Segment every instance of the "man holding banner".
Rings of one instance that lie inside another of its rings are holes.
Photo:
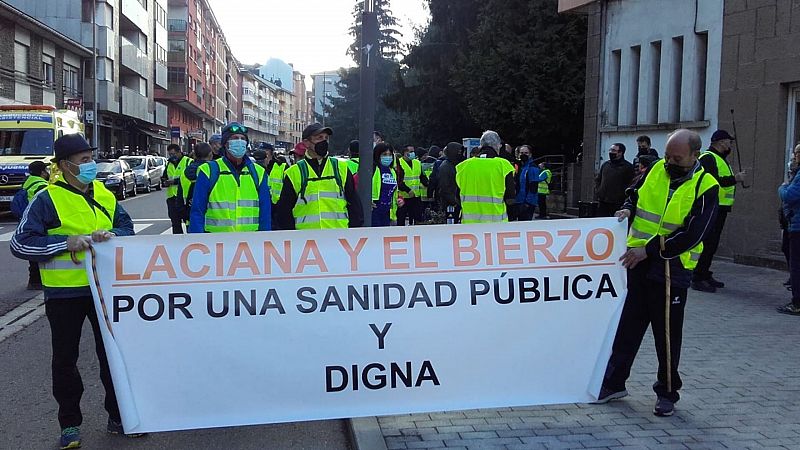
[[[597,403],[605,403],[628,395],[625,384],[648,325],[652,327],[659,363],[657,382],[652,386],[658,398],[653,413],[658,416],[671,416],[679,396],[678,391],[682,384],[678,369],[680,356],[684,310],[692,273],[703,250],[702,241],[716,215],[719,186],[715,179],[704,171],[698,160],[701,144],[700,136],[690,130],[678,130],[671,134],[667,142],[664,162],[655,162],[646,177],[629,191],[629,197],[622,209],[614,214],[621,220],[632,219],[627,243],[629,248],[621,260],[628,271],[628,293]]]
[[[109,415],[107,431],[114,434],[123,434],[119,410],[87,275],[84,265],[85,254],[94,243],[107,241],[115,236],[127,236],[135,234],[131,219],[112,193],[106,189],[103,183],[95,180],[97,170],[93,155],[94,148],[80,134],[67,134],[55,141],[53,161],[57,163],[62,177],[33,197],[11,241],[11,251],[16,257],[39,263],[45,298],[45,309],[52,335],[52,378],[53,394],[59,406],[58,417],[61,429],[60,448],[78,448],[81,444],[79,427],[83,421],[79,403],[83,392],[83,385],[77,366],[82,325],[87,317],[92,327],[102,382],[106,392],[105,407]]]

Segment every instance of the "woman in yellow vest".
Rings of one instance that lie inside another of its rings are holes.
[[[629,191],[630,196],[616,216],[621,221],[628,219],[632,220],[627,242],[628,250],[621,259],[623,266],[628,269],[628,291],[597,403],[605,403],[628,395],[625,384],[648,326],[652,327],[658,360],[658,376],[653,388],[657,396],[653,411],[656,416],[672,416],[682,383],[678,369],[682,339],[683,316],[691,277],[703,247],[702,241],[716,215],[719,186],[714,178],[704,171],[698,160],[701,144],[699,134],[688,130],[678,130],[671,134],[666,145],[665,160],[655,162],[644,179]],[[670,359],[667,359],[667,324],[665,307],[669,304]],[[665,261],[670,265],[670,299],[666,298],[666,278]]]
[[[85,252],[96,242],[103,242],[118,236],[134,235],[133,223],[112,192],[106,189],[102,182],[96,181],[97,167],[93,157],[94,148],[80,134],[67,134],[56,140],[54,144],[55,161],[60,171],[59,177],[31,200],[10,243],[12,253],[19,258],[39,263],[41,279],[44,287],[45,310],[51,330],[52,356],[51,362],[53,394],[58,404],[58,418],[61,429],[60,448],[76,448],[81,445],[80,428],[82,420],[80,401],[84,387],[77,366],[81,331],[85,318],[91,323],[100,370],[100,377],[105,389],[105,406],[108,413],[107,432],[117,434],[123,434],[122,424],[86,270],[84,266]]]
[[[422,220],[422,201],[423,189],[426,189],[428,185],[428,179],[422,169],[422,165],[416,154],[416,148],[412,145],[406,145],[403,149],[402,157],[399,157],[395,168],[397,172],[399,187],[399,197],[403,199],[403,206],[400,207],[397,214],[399,223],[401,226],[406,224],[413,225]]]
[[[222,141],[225,152],[221,158],[208,162],[199,167],[193,194],[189,224],[189,233],[216,232],[271,231],[271,200],[267,176],[264,167],[254,163],[246,154],[248,141],[247,128],[233,121],[222,130]]]
[[[393,154],[394,150],[391,144],[381,142],[376,145],[373,152],[373,162],[374,172],[372,180],[372,227],[384,227],[396,224],[397,218],[397,201],[398,197],[397,180],[396,171],[392,168],[394,156]]]

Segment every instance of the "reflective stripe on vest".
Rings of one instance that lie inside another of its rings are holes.
[[[710,155],[713,157],[716,164],[718,174],[720,178],[725,177],[733,176],[733,174],[729,164],[719,155],[715,152],[711,151],[706,151],[701,154],[701,156]],[[720,186],[719,195],[719,206],[732,206],[734,203],[736,185],[725,187]]]
[[[202,165],[197,169],[211,179],[211,164],[216,164],[219,170],[219,176],[210,192],[205,217],[205,232],[231,232],[258,231],[260,208],[258,187],[266,176],[264,168],[257,164],[248,163],[243,167],[237,184],[236,178],[230,171],[225,161],[221,158]],[[258,181],[257,186],[249,170],[255,170]]]
[[[312,168],[308,166],[309,173],[304,198],[298,198],[292,212],[295,219],[295,229],[348,228],[349,224],[347,212],[347,202],[336,181],[333,170],[333,164],[329,158],[324,160],[324,165],[321,176],[317,177]],[[294,164],[286,170],[286,176],[292,184],[293,188],[298,195],[301,189],[302,179],[299,164]],[[337,165],[343,184],[346,180],[349,169],[347,164],[341,163]]]
[[[416,196],[420,196],[421,186],[420,176],[422,172],[420,161],[416,159],[412,160],[410,166],[405,160],[405,158],[401,157],[399,162],[404,173],[404,183]],[[399,197],[404,198],[408,196],[407,194],[401,191]]]
[[[271,200],[273,204],[276,204],[279,200],[283,185],[284,176],[286,165],[276,162],[273,166],[268,175],[268,183],[270,188]]]
[[[635,213],[627,241],[627,247],[644,247],[651,240],[657,236],[667,236],[682,226],[689,215],[697,197],[718,184],[712,176],[703,176],[704,170],[698,170],[690,180],[685,182],[676,189],[669,198],[669,191],[670,179],[662,162],[652,165],[643,184],[637,191],[638,197]],[[684,269],[693,270],[696,266],[703,249],[702,242],[679,256]]]
[[[171,162],[167,162],[166,166],[167,178],[171,181],[181,176],[190,162],[193,161],[188,156],[183,156],[177,165],[172,164]],[[177,194],[178,188],[177,184],[170,184],[167,188],[166,194],[167,198],[175,197]]]
[[[471,158],[460,163],[456,168],[456,181],[461,193],[462,223],[504,222],[508,220],[506,206],[504,201],[506,176],[515,170],[507,160],[500,158]]]
[[[538,193],[542,195],[548,195],[550,192],[549,186],[552,179],[552,172],[548,169],[542,170],[542,174],[546,174],[546,180],[539,183],[538,188]]]
[[[83,196],[56,185],[50,185],[46,188],[55,208],[60,223],[59,227],[47,230],[47,234],[64,236],[77,235],[88,235],[97,230],[109,230],[114,227],[112,220],[114,216],[117,203],[114,194],[107,190],[101,181],[93,181],[93,192],[94,200],[105,208],[111,218],[96,207],[91,207]],[[84,267],[85,252],[77,252],[76,257],[79,263],[75,264],[72,260],[70,252],[66,251],[57,255],[52,259],[40,264],[39,268],[43,285],[50,288],[73,287],[84,287],[89,285],[87,274]]]

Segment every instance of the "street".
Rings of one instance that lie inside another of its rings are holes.
[[[8,215],[0,218],[0,245],[6,268],[0,276],[0,282],[4,287],[0,294],[0,378],[5,382],[0,394],[0,432],[0,449],[57,449],[59,429],[57,421],[57,406],[50,389],[50,332],[46,319],[41,316],[28,327],[5,340],[2,316],[41,292],[27,290],[27,263],[11,256],[8,244],[17,223]],[[100,381],[90,325],[84,323],[79,367],[85,388],[82,404],[84,420],[81,428],[84,448],[177,449],[273,449],[350,449],[346,420],[335,420],[163,433],[158,433],[139,439],[130,439],[106,434],[105,427],[107,416],[103,407],[103,389]],[[165,194],[163,190],[128,199],[121,202],[134,221],[137,234],[155,235],[172,233],[170,223],[166,216]],[[259,380],[248,380],[257,387]],[[220,382],[242,382],[233,380],[220,380]],[[40,308],[33,314],[41,314]]]

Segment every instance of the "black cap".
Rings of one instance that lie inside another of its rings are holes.
[[[714,132],[711,137],[711,143],[725,139],[734,140],[736,139],[725,130],[721,130],[721,129]]]
[[[302,139],[307,139],[313,136],[324,132],[328,134],[328,135],[332,135],[334,133],[330,127],[324,127],[319,123],[315,123],[310,125],[309,125],[303,130],[302,135]]]
[[[350,153],[351,154],[355,154],[359,153],[359,141],[357,140],[352,140],[349,144],[348,149]]]
[[[258,149],[254,151],[253,151],[252,155],[254,159],[258,161],[262,161],[266,159],[267,155],[266,150],[262,149]]]
[[[274,151],[274,148],[272,144],[265,142],[261,142],[258,147],[259,150],[272,151]]]
[[[54,153],[55,155],[53,159],[56,162],[63,160],[74,154],[89,150],[94,150],[98,147],[92,147],[82,135],[78,134],[66,134],[54,141]]]
[[[28,167],[28,173],[35,176],[40,176],[42,172],[47,169],[47,165],[42,161],[35,161],[30,163]]]

